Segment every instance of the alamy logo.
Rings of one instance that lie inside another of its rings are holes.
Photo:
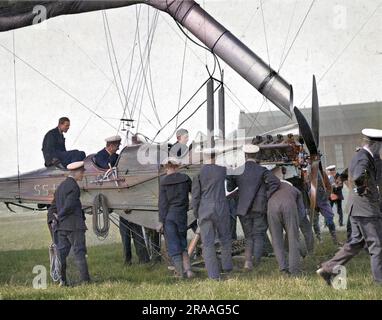
[[[33,288],[36,289],[46,289],[47,287],[47,271],[45,266],[41,265],[35,265],[32,271],[34,273],[32,274],[37,274],[34,278],[32,282]]]

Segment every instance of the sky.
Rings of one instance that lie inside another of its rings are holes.
[[[45,133],[56,126],[59,116],[69,116],[72,125],[66,136],[67,149],[81,149],[88,154],[97,152],[104,147],[104,139],[117,133],[124,107],[124,99],[121,84],[130,97],[129,108],[135,107],[135,113],[124,116],[135,120],[134,130],[153,138],[161,126],[173,117],[209,76],[206,67],[212,72],[214,61],[209,53],[188,40],[169,16],[145,5],[106,10],[107,23],[103,11],[54,18],[36,26],[0,33],[0,147],[0,177],[12,175],[18,171],[26,172],[43,166],[41,144]],[[265,61],[277,70],[285,58],[279,73],[294,87],[294,105],[309,108],[312,74],[317,75],[320,106],[375,101],[382,101],[382,23],[382,1],[372,0],[315,0],[307,16],[312,0],[199,0],[200,5]],[[254,88],[221,61],[225,82],[229,89],[226,98],[226,121],[227,133],[237,128],[240,110],[251,112],[275,110]],[[146,91],[136,94],[138,81],[134,81],[141,64],[140,51],[144,59],[148,31],[157,15],[158,19],[150,51],[150,73],[146,73],[146,83],[151,95]],[[185,125],[193,139],[197,131],[206,131],[206,109],[204,105]],[[187,118],[205,98],[206,92],[203,88],[179,116],[178,123]],[[174,120],[157,136],[157,141],[164,141],[173,134],[176,124]],[[106,31],[108,22],[113,47]],[[14,65],[13,44],[17,57]],[[157,113],[151,106],[155,103]],[[118,89],[113,79],[117,79]]]

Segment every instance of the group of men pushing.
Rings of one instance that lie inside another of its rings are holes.
[[[178,277],[193,277],[190,261],[187,251],[187,213],[189,206],[189,194],[192,194],[192,207],[197,220],[202,242],[202,252],[209,278],[214,279],[221,279],[221,272],[229,272],[233,271],[230,209],[226,195],[226,189],[231,192],[237,188],[237,206],[236,215],[240,218],[245,238],[245,258],[244,269],[250,271],[259,263],[263,254],[266,232],[269,227],[274,252],[281,272],[289,275],[298,276],[302,271],[299,235],[301,229],[309,252],[313,251],[313,234],[302,192],[284,179],[281,168],[277,168],[272,172],[257,163],[256,157],[260,147],[253,144],[244,145],[245,163],[232,174],[227,175],[227,168],[216,164],[217,150],[205,149],[203,153],[203,165],[193,181],[185,174],[178,171],[181,166],[181,159],[187,152],[188,131],[183,129],[177,132],[178,143],[181,148],[165,160],[166,175],[161,177],[159,191],[159,223],[157,231],[164,233],[168,252]],[[366,245],[370,254],[373,276],[376,283],[382,283],[382,217],[380,205],[381,165],[380,155],[382,143],[382,130],[364,130],[365,144],[352,159],[349,169],[349,181],[351,186],[350,211],[351,237],[332,260],[324,263],[317,273],[330,283],[335,265],[344,265]],[[90,281],[86,260],[85,232],[86,228],[84,215],[81,208],[79,187],[76,182],[82,179],[84,153],[78,150],[66,151],[63,135],[69,128],[69,119],[61,117],[58,127],[48,132],[44,139],[43,150],[46,165],[56,165],[60,163],[72,171],[68,178],[57,188],[54,201],[49,211],[51,216],[55,216],[58,226],[58,247],[61,259],[63,280],[65,284],[65,261],[71,246],[73,246],[82,281]],[[106,169],[115,165],[121,139],[117,136],[107,139],[107,147],[96,154],[95,161],[98,166]],[[327,195],[325,201],[318,201],[318,209],[322,212],[326,210],[326,204],[331,209]],[[215,244],[218,238],[221,249],[221,263],[217,257]],[[285,249],[284,230],[287,238],[287,247]],[[59,147],[52,152],[55,142]]]

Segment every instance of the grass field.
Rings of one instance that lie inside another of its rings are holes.
[[[197,279],[180,281],[175,280],[165,264],[123,266],[121,245],[118,231],[113,225],[109,239],[103,242],[96,239],[89,230],[87,236],[89,269],[94,282],[89,285],[65,288],[60,288],[49,279],[47,289],[33,289],[32,282],[35,275],[32,271],[35,265],[44,265],[49,270],[48,246],[50,242],[49,235],[45,222],[45,214],[7,214],[0,208],[0,299],[167,299],[310,299],[382,299],[382,287],[378,287],[373,284],[370,270],[369,259],[366,253],[362,253],[347,266],[348,277],[347,290],[336,290],[326,285],[315,273],[316,264],[332,256],[336,249],[325,234],[324,243],[317,247],[315,255],[304,259],[304,275],[296,279],[279,275],[275,258],[265,258],[262,264],[251,273],[234,272],[228,279],[220,282],[208,280],[205,271],[198,272]],[[76,277],[75,268],[71,267],[70,274]],[[237,266],[241,267],[241,262],[237,260]],[[345,238],[343,232],[339,236]]]

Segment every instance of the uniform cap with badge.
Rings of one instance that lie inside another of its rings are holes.
[[[336,167],[335,165],[331,165],[325,168],[327,169],[325,170],[329,171],[333,171],[337,168]]]
[[[377,141],[382,142],[382,130],[378,129],[366,128],[362,130],[362,134],[368,138],[369,140],[373,141]]]

